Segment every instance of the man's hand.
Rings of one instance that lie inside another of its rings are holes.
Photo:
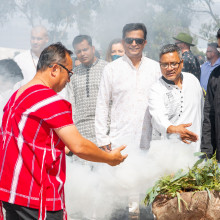
[[[121,151],[125,149],[126,147],[127,146],[123,145],[119,147],[114,149],[115,150],[110,151],[109,155],[110,153],[112,156],[112,160],[109,162],[108,163],[109,165],[114,166],[118,165],[119,164],[124,161],[127,157],[129,155],[125,154],[127,155],[123,155],[122,156]]]
[[[190,144],[190,142],[196,142],[198,139],[198,135],[197,135],[194,133],[186,129],[186,128],[191,126],[192,124],[193,123],[190,123],[186,124],[182,124],[175,126],[172,125],[167,128],[167,133],[177,133],[179,134],[182,141],[187,144]]]
[[[107,145],[105,145],[99,148],[105,151],[106,152],[111,152],[112,151],[111,144]]]

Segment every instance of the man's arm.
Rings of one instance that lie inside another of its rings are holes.
[[[216,83],[216,77],[212,77],[214,76],[211,74],[209,79],[207,87],[207,91],[205,99],[204,112],[204,117],[202,131],[201,151],[206,153],[209,158],[212,157],[213,153],[215,152],[216,146],[215,124],[215,116],[214,103],[215,87],[217,86]]]
[[[126,155],[121,155],[121,151],[126,147],[122,146],[115,149],[109,153],[106,152],[100,149],[94,144],[90,141],[82,137],[75,126],[76,125],[71,125],[56,129],[54,130],[61,139],[65,145],[66,146],[76,155],[83,159],[95,162],[100,162],[107,163],[112,166],[118,165],[119,164],[124,161],[124,159],[128,156]]]
[[[108,65],[104,68],[103,72],[98,93],[96,106],[95,123],[96,139],[99,147],[103,147],[105,151],[106,149],[107,151],[107,145],[111,150],[110,140],[108,135],[107,135],[109,127],[108,124],[109,111],[110,105],[111,95],[112,91],[111,90],[111,79],[109,79],[109,75]]]

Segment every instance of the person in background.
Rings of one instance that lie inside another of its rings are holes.
[[[172,38],[175,39],[175,44],[181,49],[182,53],[183,63],[183,67],[182,71],[191,73],[196,76],[197,79],[200,80],[200,73],[201,75],[200,65],[197,58],[194,56],[190,49],[190,46],[194,46],[196,45],[192,44],[193,39],[189,34],[185,33],[180,33],[175,37]]]
[[[9,98],[14,90],[16,89],[17,85],[16,85],[19,81],[23,80],[23,75],[20,68],[17,64],[13,59],[2,59],[4,60],[0,60],[0,125],[1,123],[3,113],[3,109]]]
[[[81,134],[92,142],[96,143],[95,128],[95,113],[97,96],[101,77],[103,69],[107,62],[95,56],[95,48],[92,44],[92,40],[90,36],[86,35],[77,35],[74,39],[72,44],[76,55],[81,64],[74,69],[74,74],[67,88],[67,98],[73,106],[73,118],[75,125]]]
[[[1,169],[0,182],[0,201],[6,211],[6,220],[22,219],[43,220],[60,220],[67,219],[65,204],[64,185],[66,177],[65,145],[76,155],[83,159],[98,162],[103,162],[113,166],[120,164],[127,156],[120,153],[126,146],[121,146],[114,151],[107,153],[101,150],[93,143],[83,137],[78,131],[72,120],[71,104],[56,93],[60,92],[70,80],[72,73],[72,61],[71,56],[72,52],[68,50],[60,43],[56,43],[49,46],[42,51],[37,67],[37,72],[33,79],[13,94],[5,108],[0,135],[0,165]],[[0,217],[4,217],[2,211]]]
[[[108,47],[106,54],[106,61],[111,62],[123,56],[125,52],[124,47],[122,43],[122,39],[115,39],[111,41]]]
[[[16,56],[15,57],[14,59],[21,69],[24,77],[24,79],[21,85],[25,84],[26,83],[32,79],[36,73],[36,69],[39,58],[40,55],[43,50],[48,42],[49,38],[48,39],[48,34],[47,29],[43,26],[36,26],[32,28],[31,33],[30,43],[31,45],[31,49],[27,51],[21,53]]]
[[[210,75],[209,80],[207,86],[207,91],[205,100],[204,113],[204,118],[202,130],[202,134],[201,151],[207,154],[208,158],[211,158],[214,154],[216,151],[216,158],[220,164],[220,106],[220,65],[214,69]],[[219,29],[216,36],[217,38],[218,45],[217,49],[220,53],[220,29]]]
[[[207,49],[206,53],[207,61],[201,67],[201,72],[200,83],[202,87],[206,92],[207,89],[207,84],[211,73],[216,67],[220,65],[220,54],[217,49],[218,44],[216,43],[209,43]]]
[[[149,110],[152,117],[152,125],[153,129],[152,136],[152,140],[178,139],[183,141],[183,142],[191,145],[195,152],[200,151],[203,105],[204,99],[202,89],[196,77],[189,73],[182,72],[183,65],[182,54],[179,48],[174,44],[169,44],[162,47],[159,55],[162,77],[151,87],[149,95]]]

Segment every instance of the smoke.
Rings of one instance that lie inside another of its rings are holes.
[[[91,219],[93,217],[104,219],[109,219],[114,210],[120,208],[125,208],[129,202],[143,200],[146,190],[153,185],[156,180],[161,177],[176,172],[179,168],[187,169],[193,165],[197,159],[193,156],[194,150],[188,145],[175,141],[152,141],[150,151],[136,150],[138,149],[132,150],[132,146],[128,146],[124,152],[129,154],[128,158],[121,164],[115,167],[111,167],[105,164],[96,164],[95,169],[91,170],[89,165],[81,165],[76,162],[71,162],[69,158],[67,158],[67,178],[65,186],[67,212],[70,217],[72,216],[80,215]]]

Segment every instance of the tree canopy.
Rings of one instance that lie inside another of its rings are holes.
[[[76,24],[80,34],[91,34],[96,46],[104,52],[111,40],[122,36],[122,28],[126,23],[135,22],[141,22],[145,24],[148,31],[146,52],[148,56],[154,59],[158,59],[158,52],[160,47],[165,44],[174,42],[172,37],[177,35],[181,31],[190,33],[189,28],[191,24],[194,13],[208,13],[212,19],[213,23],[204,23],[200,32],[201,36],[206,39],[212,39],[215,33],[219,26],[219,16],[213,12],[213,1],[211,0],[150,0],[119,0],[42,0],[2,0],[0,7],[0,25],[3,25],[14,16],[23,15],[28,24],[32,26],[42,24],[48,28],[51,41],[69,41],[66,32]],[[194,36],[196,42],[196,37]]]

